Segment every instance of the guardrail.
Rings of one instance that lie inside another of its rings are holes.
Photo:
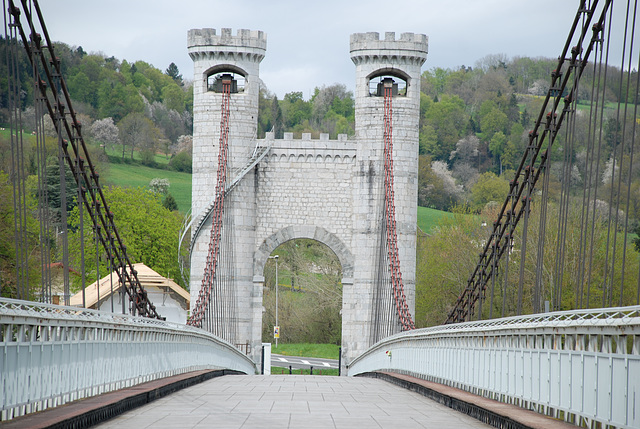
[[[627,307],[550,313],[447,325],[405,332],[387,338],[379,342],[349,364],[347,373],[351,376],[376,371],[398,372],[458,388],[479,395],[515,405],[586,427],[599,427],[640,428],[640,306]]]
[[[204,369],[231,369],[250,374],[256,374],[256,364],[229,343],[203,330],[160,320],[1,298],[0,303],[0,400],[0,420],[7,420],[29,413],[57,406],[79,399],[186,372]]]

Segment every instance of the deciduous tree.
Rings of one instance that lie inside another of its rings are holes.
[[[125,156],[125,151],[128,146],[130,152],[130,156],[133,161],[134,149],[145,150],[152,150],[155,145],[156,139],[160,138],[160,133],[154,125],[152,121],[141,113],[131,113],[118,123],[119,133],[119,137],[122,144],[122,160]]]
[[[119,131],[118,127],[114,123],[113,118],[109,117],[99,120],[97,120],[91,125],[90,132],[94,139],[100,142],[104,145],[105,151],[107,146],[116,146],[119,142]]]
[[[127,252],[133,263],[141,262],[158,272],[171,278],[178,283],[182,283],[178,261],[176,257],[178,250],[178,235],[181,224],[180,217],[163,207],[160,197],[142,188],[128,188],[112,187],[103,190],[119,234],[127,248]],[[85,268],[88,283],[96,280],[96,250],[95,237],[91,229],[87,224],[90,217],[86,212],[84,216],[85,226],[84,236],[85,240],[84,252]],[[74,266],[79,268],[80,256],[80,240],[79,231],[71,233],[70,250]],[[101,276],[107,273],[107,260],[104,249],[100,249],[99,257]],[[77,208],[70,217],[69,222],[76,230],[79,226],[79,217]]]

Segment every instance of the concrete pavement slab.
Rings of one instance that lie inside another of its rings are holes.
[[[210,380],[177,392],[97,426],[102,429],[117,428],[121,429],[156,428],[228,428],[232,429],[305,428],[311,429],[320,428],[425,428],[429,427],[468,428],[478,429],[491,427],[470,417],[452,410],[420,395],[378,379],[286,375],[256,376],[241,376],[230,375]]]

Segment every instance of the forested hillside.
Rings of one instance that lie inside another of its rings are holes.
[[[448,307],[463,286],[477,253],[474,247],[485,232],[477,227],[479,216],[490,223],[494,202],[503,200],[508,190],[508,183],[526,148],[527,136],[547,90],[557,60],[494,55],[478,60],[472,67],[462,66],[456,69],[430,68],[423,73],[421,81],[418,202],[420,206],[474,215],[449,217],[447,222],[420,239],[419,250],[418,263],[417,326],[441,322]],[[114,183],[126,186],[125,164],[144,165],[158,171],[157,178],[163,177],[162,170],[190,173],[193,100],[192,82],[184,78],[173,62],[163,71],[142,61],[127,61],[59,43],[56,48],[63,67],[63,74],[83,126],[83,132],[101,171],[108,173],[110,164],[121,176]],[[267,83],[260,89],[257,137],[261,138],[270,130],[279,138],[284,132],[309,133],[315,138],[321,133],[354,135],[354,94],[342,83],[320,83],[308,100],[294,88],[280,100],[270,92]],[[619,141],[621,117],[616,118],[613,106],[618,102],[634,102],[637,91],[637,71],[632,74],[629,93],[618,69],[610,68],[596,92],[586,85],[578,93],[579,110],[592,103],[596,93],[601,95],[597,102],[612,106],[599,130],[603,143],[599,159],[601,184],[598,193],[610,192],[606,179],[612,176],[611,154]],[[587,167],[586,136],[589,131],[589,118],[577,112],[575,126],[579,136],[568,153],[563,148],[564,136],[561,132],[551,154],[550,189],[551,201],[557,195],[565,176],[576,190],[584,183]],[[0,226],[0,268],[3,279],[11,278],[13,272],[11,243],[12,229],[10,180],[0,173],[0,213],[5,213]],[[34,127],[33,89],[28,62],[23,54],[18,66],[21,76],[24,130],[27,136]],[[145,190],[153,195],[145,204],[164,205],[166,213],[177,209],[170,184],[150,181]],[[0,125],[6,128],[9,118],[6,62],[0,63]],[[640,180],[635,173],[630,179],[633,191],[628,196],[630,222],[636,222],[640,217]],[[9,172],[10,153],[8,132],[0,132],[0,172]],[[36,171],[31,143],[27,137],[25,152],[33,190]],[[47,142],[49,160],[55,170],[56,140],[52,136]],[[164,260],[154,269],[177,274],[177,265]],[[30,240],[37,246],[36,211],[30,222]],[[146,257],[143,249],[137,249],[136,258],[152,263],[158,259]],[[38,281],[38,252],[34,252],[34,282]],[[0,55],[5,59],[7,43],[0,37]],[[2,295],[11,295],[11,288],[3,281]],[[178,228],[179,223],[167,218],[167,228]],[[72,220],[75,203],[70,201],[68,209]],[[125,198],[115,199],[114,204],[128,204]],[[182,212],[190,202],[185,199],[180,201]],[[188,189],[188,180],[181,178],[181,186]],[[589,79],[593,69],[587,68],[584,76]],[[56,246],[53,260],[61,260]],[[177,236],[177,231],[169,230],[167,236]],[[50,136],[54,128],[46,122]],[[631,161],[626,154],[623,163]]]
[[[497,180],[496,176],[510,177],[508,171],[517,167],[526,147],[528,133],[539,112],[541,103],[549,88],[550,76],[557,61],[545,59],[515,58],[510,60],[501,56],[489,56],[478,62],[475,68],[462,66],[457,70],[433,69],[423,73],[421,103],[420,150],[421,160],[419,205],[447,209],[456,204],[468,202],[477,210],[497,195],[506,195],[507,180]],[[577,141],[572,154],[562,153],[563,137],[562,132],[551,154],[551,169],[557,181],[567,156],[574,160],[574,185],[580,185],[585,171],[586,139]],[[628,96],[622,89],[619,71],[610,68],[604,90],[605,104],[612,106],[619,101],[631,101],[635,93],[635,76]],[[617,121],[613,115],[606,118],[602,133],[607,146],[602,153],[603,159],[608,159],[614,144]],[[584,85],[578,95],[578,110],[591,103],[592,91],[590,85]],[[589,126],[587,115],[578,114],[575,126],[585,137]],[[586,82],[591,78],[592,70],[586,69],[584,76]]]
[[[478,262],[478,253],[487,241],[500,206],[508,194],[509,184],[526,148],[528,136],[548,87],[555,60],[521,58],[509,59],[492,56],[479,61],[474,68],[461,67],[457,70],[432,69],[423,74],[421,99],[419,205],[455,211],[456,216],[444,218],[438,228],[429,235],[419,235],[416,287],[416,322],[419,327],[443,323]],[[611,219],[627,219],[631,230],[637,233],[640,216],[640,165],[633,155],[632,141],[638,143],[627,129],[626,140],[622,145],[622,126],[625,103],[637,102],[637,70],[631,73],[630,82],[621,79],[621,71],[611,67],[600,73],[608,77],[592,88],[593,68],[587,67],[578,94],[576,119],[564,124],[550,153],[548,174],[549,200],[541,204],[538,192],[533,197],[528,236],[524,234],[522,222],[513,235],[515,243],[527,242],[527,249],[535,248],[541,242],[554,244],[546,246],[542,260],[537,260],[535,252],[528,252],[522,266],[523,282],[518,284],[518,275],[499,271],[498,290],[487,297],[483,312],[484,318],[515,315],[518,290],[524,298],[522,312],[532,313],[535,272],[542,273],[542,300],[558,303],[556,309],[571,309],[580,306],[604,306],[605,302],[631,305],[636,303],[634,273],[638,272],[638,241],[635,234],[627,241],[620,222]],[[584,269],[583,230],[586,225],[580,215],[586,194],[594,201],[590,237],[594,255],[626,254],[625,264],[620,257],[612,268],[595,262]],[[562,246],[556,246],[560,225],[554,221],[540,229],[541,212],[547,213],[548,219],[560,219],[564,209],[572,213],[565,218]],[[597,103],[606,107],[601,122],[586,114],[586,108]],[[509,264],[519,268],[522,254],[514,249]],[[613,185],[613,173],[630,189],[622,192]],[[619,274],[626,271],[623,284],[606,291],[607,281],[623,282]],[[566,141],[566,129],[574,126],[574,139]],[[554,268],[559,261],[565,269],[560,276]],[[638,123],[638,118],[630,117],[626,124]],[[635,106],[630,105],[627,114],[634,115]],[[561,188],[566,197],[560,205]],[[586,270],[590,281],[583,284]],[[588,154],[588,142],[594,144]]]

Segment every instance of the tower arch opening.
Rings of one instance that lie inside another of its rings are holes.
[[[337,347],[341,344],[342,330],[342,266],[336,254],[326,245],[316,240],[307,238],[298,238],[284,242],[271,252],[264,267],[262,325],[262,341],[283,344],[293,343],[324,344],[332,344]],[[278,339],[274,339],[276,326],[278,329]]]
[[[295,284],[296,292],[290,292],[293,301],[303,295],[311,296],[315,293],[318,302],[333,297],[333,305],[325,306],[324,311],[330,316],[331,322],[325,324],[324,328],[333,333],[329,340],[342,341],[344,334],[343,330],[345,322],[342,301],[349,301],[348,293],[353,290],[354,257],[351,251],[339,237],[320,226],[300,225],[291,225],[275,231],[264,239],[254,254],[254,293],[261,298],[260,314],[256,314],[260,321],[261,335],[265,341],[274,342],[273,329],[275,322],[275,255],[279,255],[277,266],[281,267],[280,250],[283,249],[282,256],[287,255],[289,245],[299,252],[315,254],[316,263],[311,257],[311,262],[304,262],[308,268],[306,278],[299,278],[292,283],[285,270],[280,284],[286,283],[289,291]],[[309,280],[316,280],[317,277],[334,280],[324,284],[323,288],[329,288],[324,292],[318,283],[310,284]],[[279,320],[281,327],[281,338],[288,340],[289,328]],[[317,260],[331,261],[329,264],[318,264]],[[269,312],[270,299],[273,301],[271,312]],[[320,277],[317,271],[326,272]],[[339,301],[336,307],[336,297]],[[298,292],[298,285],[302,291]]]
[[[399,96],[404,97],[407,95],[410,82],[410,77],[400,70],[394,69],[382,69],[374,72],[367,76],[367,84],[369,96],[378,97],[384,97],[384,87],[389,85],[392,89],[392,96],[395,97]]]
[[[231,65],[222,65],[209,69],[205,74],[206,91],[208,92],[223,93],[223,82],[230,82],[230,92],[233,94],[242,94],[245,90],[247,82],[247,73],[239,67]]]

